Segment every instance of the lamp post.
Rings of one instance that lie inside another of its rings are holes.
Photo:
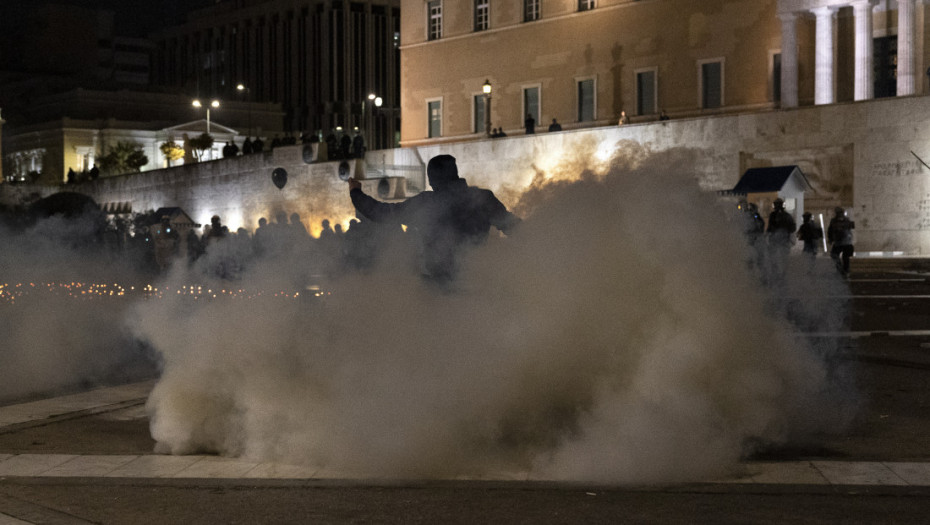
[[[373,136],[374,136],[372,128],[373,116],[373,108],[372,106],[378,97],[374,93],[370,93],[367,98],[367,100],[364,104],[364,126],[365,132],[364,134],[366,147],[371,148],[373,141]]]
[[[214,99],[210,103],[206,110],[207,132],[208,136],[210,133],[210,108],[217,108],[220,106],[219,101]],[[193,106],[200,109],[203,105],[199,99],[195,99],[192,103]]]
[[[382,105],[383,101],[381,97],[377,97],[374,99],[375,111],[375,116],[376,118]],[[372,149],[381,149],[381,144],[379,139],[380,135],[377,129],[373,129],[373,142],[377,142],[377,148]],[[376,124],[379,119],[375,118],[373,120]],[[378,126],[373,126],[374,128],[378,128]]]
[[[383,102],[382,98],[373,93],[369,94],[365,103],[365,138],[366,148],[370,149],[374,149],[376,145],[375,143],[378,135],[375,131],[375,109],[380,108]]]
[[[485,98],[485,121],[486,135],[490,137],[491,133],[491,98],[492,86],[488,79],[486,80],[482,87]]]
[[[248,137],[251,138],[252,124],[252,111],[251,102],[250,89],[240,82],[236,87],[237,91],[246,93],[246,99],[248,107]]]

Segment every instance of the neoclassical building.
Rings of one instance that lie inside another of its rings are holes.
[[[402,112],[402,145],[415,145],[484,138],[488,128],[501,128],[509,135],[525,133],[525,117],[531,114],[540,133],[556,118],[564,130],[617,124],[623,111],[632,123],[657,120],[663,109],[672,119],[776,109],[926,93],[927,40],[928,18],[923,0],[551,0],[402,0],[401,52]],[[490,97],[483,90],[489,84]]]
[[[914,0],[778,0],[778,15],[781,25],[781,86],[783,107],[794,107],[798,106],[799,60],[802,51],[799,45],[799,23],[814,18],[814,104],[829,104],[837,101],[837,71],[843,62],[852,63],[854,100],[868,100],[876,97],[912,95],[924,91],[922,72],[926,54],[924,1]],[[852,22],[843,24],[841,13],[851,10]]]
[[[205,152],[203,160],[218,159],[226,142],[233,142],[241,146],[251,125],[252,136],[260,136],[267,142],[282,132],[280,125],[283,113],[279,104],[249,104],[238,101],[222,101],[219,108],[214,108],[212,115],[192,106],[190,97],[171,94],[138,92],[123,90],[117,92],[77,89],[62,93],[33,98],[33,122],[6,129],[2,139],[3,182],[29,182],[52,185],[67,182],[69,170],[78,174],[91,170],[99,158],[121,141],[139,146],[150,162],[141,171],[165,168],[169,163],[159,148],[162,143],[172,141],[183,147],[186,138],[196,137],[209,130],[215,141],[212,151]],[[180,159],[172,164],[176,165],[186,162]],[[196,160],[188,155],[187,163]]]

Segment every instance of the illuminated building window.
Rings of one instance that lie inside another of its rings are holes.
[[[428,14],[429,18],[428,29],[428,40],[435,40],[442,37],[442,4],[441,0],[432,0],[428,2]]]
[[[541,123],[540,112],[540,86],[523,87],[523,109],[522,116],[531,115],[536,123]]]
[[[432,100],[427,102],[428,104],[428,137],[433,138],[442,136],[442,105],[441,100]]]
[[[489,29],[489,18],[490,0],[475,0],[474,7],[474,31],[483,31]]]
[[[473,130],[476,133],[481,133],[485,131],[486,125],[486,117],[487,95],[481,94],[474,95],[473,100],[474,115]]]
[[[578,0],[578,11],[586,11],[594,9],[595,5],[595,0]]]
[[[723,61],[719,59],[711,60],[699,62],[700,88],[700,100],[702,109],[712,109],[721,107],[723,104]]]
[[[524,0],[524,22],[528,22],[538,20],[540,17],[540,0]]]
[[[594,121],[595,117],[595,80],[592,78],[577,80],[577,98],[578,106],[577,121],[584,122]]]
[[[656,92],[656,69],[649,69],[636,72],[636,85],[637,115],[652,115],[657,113]]]

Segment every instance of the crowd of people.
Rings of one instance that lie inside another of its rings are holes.
[[[816,259],[824,239],[824,230],[813,219],[813,215],[809,212],[802,213],[802,224],[798,227],[793,216],[785,208],[784,199],[778,198],[773,203],[773,208],[767,221],[760,215],[757,204],[741,202],[739,207],[744,212],[746,219],[746,232],[751,246],[759,250],[764,247],[767,257],[768,273],[782,277],[785,270],[784,263],[796,240],[802,243],[802,253],[813,263]],[[850,220],[844,208],[836,207],[826,233],[826,242],[830,244],[829,253],[839,274],[848,279],[850,268],[850,259],[854,252],[853,236],[854,222]]]
[[[356,128],[352,134],[339,129],[333,130],[325,136],[324,143],[326,144],[327,158],[331,160],[362,158],[367,148],[361,132]],[[265,143],[258,137],[254,138],[246,137],[240,149],[235,143],[229,142],[223,147],[222,152],[224,158],[234,157],[240,154],[247,155],[264,152]],[[291,134],[286,134],[285,136],[275,135],[272,139],[269,146],[270,150],[283,146],[290,146],[300,144],[315,144],[320,142],[320,137],[315,133],[302,133],[299,138]]]

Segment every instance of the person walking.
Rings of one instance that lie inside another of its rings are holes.
[[[798,228],[797,235],[798,239],[803,243],[803,252],[813,259],[817,255],[819,243],[823,237],[823,231],[820,226],[813,222],[811,212],[805,212],[802,216],[802,225]]]
[[[847,217],[846,212],[843,207],[836,207],[834,216],[829,223],[827,235],[828,240],[832,245],[831,252],[831,257],[835,261],[838,271],[844,278],[848,278],[850,266],[850,259],[853,255],[854,251],[853,236],[854,222]]]

